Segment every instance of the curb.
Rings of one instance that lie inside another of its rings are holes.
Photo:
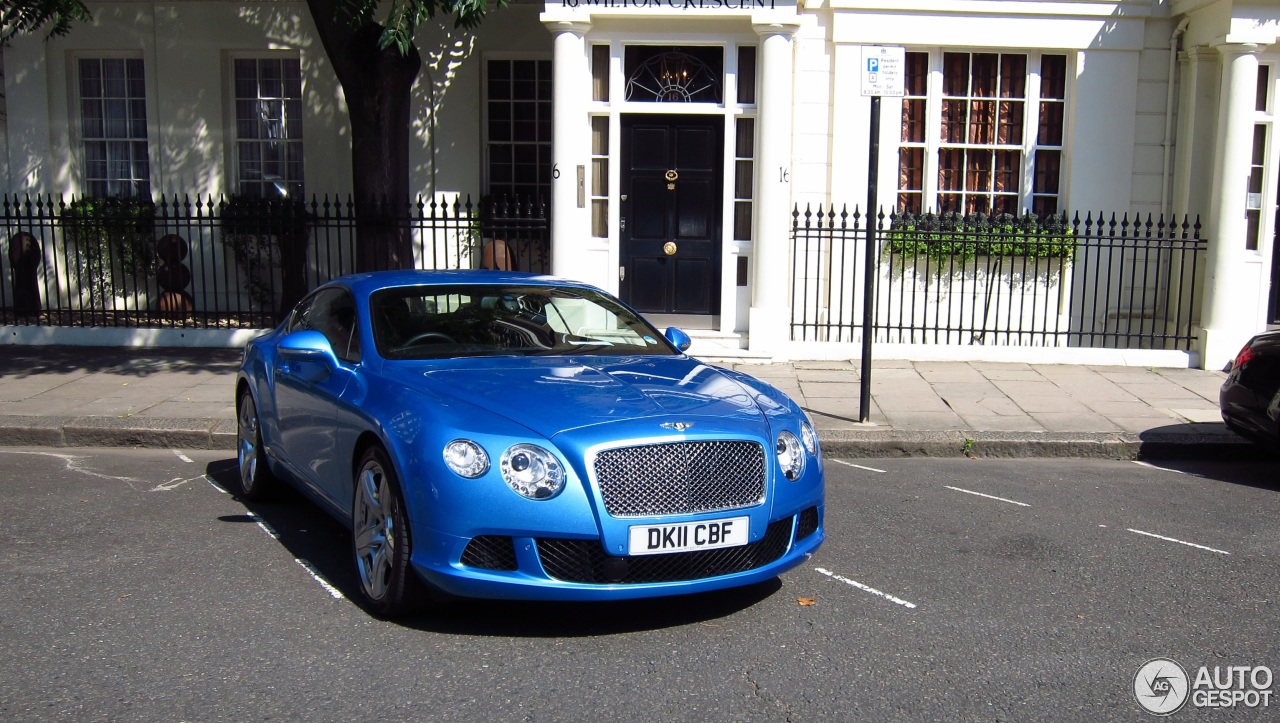
[[[828,457],[962,457],[985,458],[1085,458],[1125,460],[1210,458],[1219,459],[1266,459],[1272,456],[1265,448],[1230,433],[1149,432],[1138,434],[1092,433],[1012,433],[990,432],[875,430],[842,430],[818,434],[824,455]]]
[[[236,443],[236,423],[230,420],[132,417],[128,418],[82,417],[13,417],[0,417],[0,446],[72,447],[119,447],[174,448],[212,450],[234,450]]]
[[[824,456],[842,458],[958,457],[993,458],[1086,458],[1123,460],[1208,458],[1223,459],[1274,459],[1273,455],[1262,447],[1230,433],[1149,432],[1140,434],[1088,433],[1025,433],[958,431],[915,431],[884,429],[818,430]],[[111,447],[174,448],[233,451],[236,446],[236,422],[228,419],[173,418],[37,417],[0,417],[0,446],[69,447]]]

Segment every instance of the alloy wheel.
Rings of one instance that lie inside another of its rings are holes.
[[[397,536],[395,508],[396,502],[395,493],[382,467],[375,461],[369,461],[358,475],[354,514],[355,536],[355,553],[360,581],[365,593],[373,600],[380,600],[385,597],[392,578],[396,550]]]

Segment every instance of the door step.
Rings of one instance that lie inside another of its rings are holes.
[[[772,355],[760,352],[753,352],[748,349],[748,337],[742,334],[709,330],[685,329],[693,341],[687,353],[701,360],[709,362],[742,363],[772,363]]]

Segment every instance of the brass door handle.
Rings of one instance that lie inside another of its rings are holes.
[[[669,256],[672,256],[676,254],[678,249],[676,243],[668,241],[664,244],[663,249],[664,253]]]

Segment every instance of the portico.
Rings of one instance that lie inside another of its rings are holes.
[[[554,38],[554,126],[551,217],[552,273],[593,283],[619,294],[661,324],[666,320],[694,329],[750,337],[751,346],[776,351],[788,341],[791,132],[793,105],[793,37],[799,24],[795,6],[778,3],[588,4],[548,2],[539,19]]]

